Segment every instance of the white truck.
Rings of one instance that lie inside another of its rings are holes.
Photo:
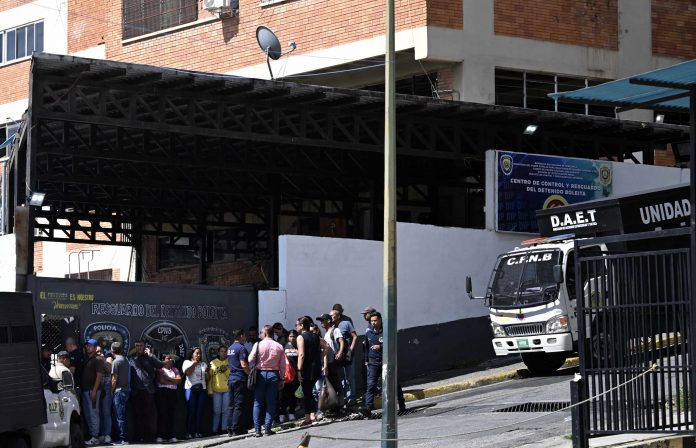
[[[80,410],[78,398],[74,390],[73,379],[69,371],[64,373],[61,381],[52,379],[41,365],[36,322],[33,308],[32,295],[28,293],[12,293],[0,292],[0,309],[4,310],[0,316],[0,357],[2,364],[0,371],[0,446],[8,448],[80,447],[85,446],[80,421]]]
[[[467,277],[466,290],[471,299],[483,299],[490,310],[490,322],[493,335],[492,343],[496,356],[521,355],[523,361],[532,374],[548,374],[562,366],[567,357],[578,352],[578,320],[576,315],[575,238],[642,232],[653,230],[689,226],[690,212],[688,184],[675,187],[644,192],[617,198],[592,201],[556,208],[536,211],[541,237],[524,241],[522,245],[498,257],[484,297],[473,297],[471,277]],[[602,244],[581,249],[596,254],[606,254],[615,249]],[[589,343],[590,354],[597,348]],[[683,241],[674,243],[683,245]]]

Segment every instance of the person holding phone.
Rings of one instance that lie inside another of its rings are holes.
[[[213,419],[212,430],[213,434],[221,433],[227,430],[229,414],[229,399],[228,382],[230,374],[228,356],[227,354],[228,348],[222,344],[218,349],[218,358],[211,361],[210,372],[210,380],[208,392],[212,397],[213,401]]]

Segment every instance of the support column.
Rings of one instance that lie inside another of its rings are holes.
[[[268,249],[271,261],[270,266],[269,280],[270,284],[269,287],[275,287],[279,284],[278,261],[278,243],[279,221],[281,196],[280,179],[278,175],[269,175],[269,181],[270,191],[271,191],[267,216]]]

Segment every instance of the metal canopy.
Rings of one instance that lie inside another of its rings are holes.
[[[347,236],[380,239],[381,203],[384,98],[382,93],[235,77],[60,55],[38,54],[32,59],[28,124],[18,145],[28,155],[13,158],[15,204],[23,204],[28,190],[46,192],[44,207],[34,211],[35,240],[137,245],[143,235],[169,236],[175,239],[190,235],[205,243],[207,232],[215,231],[226,243],[225,250],[243,257],[260,255],[274,257],[280,217],[311,218],[341,218],[353,225]],[[650,164],[653,146],[687,139],[687,128],[569,114],[396,95],[399,219],[441,224],[450,225],[439,211],[438,192],[457,188],[467,197],[470,192],[482,192],[485,184],[484,152],[490,148],[578,157],[622,160],[637,151],[644,151],[644,160]],[[522,135],[525,127],[533,122],[540,127],[534,136]],[[469,208],[464,214],[483,214],[482,208]],[[318,234],[318,229],[309,228],[298,233]]]
[[[643,108],[680,111],[681,112],[689,112],[689,91],[696,86],[696,59],[665,68],[574,91],[548,94],[553,98],[561,101],[587,103],[614,106],[626,110],[637,108]]]

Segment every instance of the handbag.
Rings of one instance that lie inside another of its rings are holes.
[[[304,394],[302,389],[302,385],[300,385],[296,390],[294,394],[297,399],[302,399],[304,398]]]
[[[318,407],[320,411],[325,412],[331,410],[335,408],[340,407],[340,401],[338,395],[335,390],[333,386],[326,376],[320,393]]]
[[[297,374],[296,370],[290,362],[287,356],[288,355],[285,355],[286,365],[285,373],[283,379],[283,383],[285,384],[289,384],[294,382]]]
[[[251,367],[249,375],[247,379],[247,386],[248,390],[252,391],[255,389],[256,383],[257,372],[256,363]],[[258,353],[261,340],[256,343],[255,358],[258,363]]]

